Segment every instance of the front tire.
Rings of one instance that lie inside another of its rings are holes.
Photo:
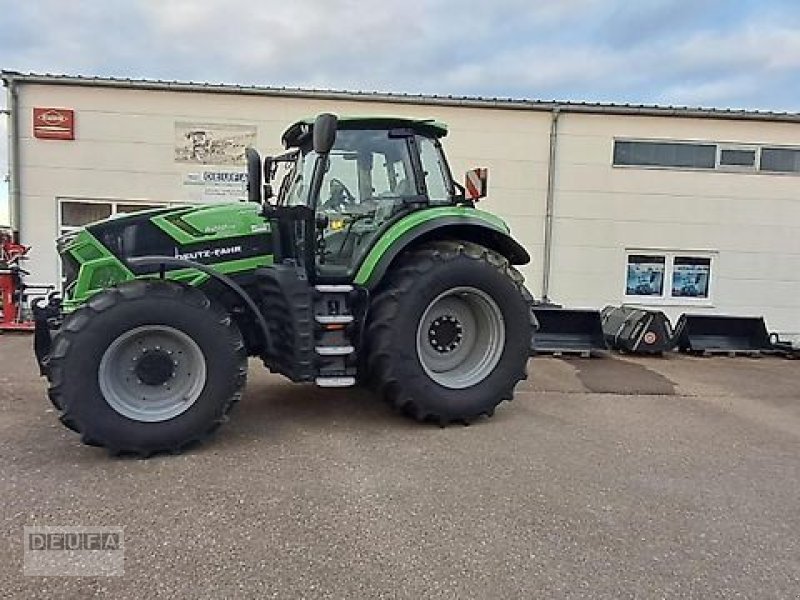
[[[534,324],[530,295],[524,287],[522,277],[502,256],[482,246],[467,242],[442,241],[429,244],[406,255],[390,272],[374,300],[367,332],[370,347],[367,360],[370,376],[386,401],[418,420],[431,420],[443,425],[455,421],[468,422],[482,415],[491,416],[499,402],[513,398],[513,390],[518,381],[525,378]]]
[[[130,454],[143,457],[162,452],[177,453],[208,436],[227,419],[227,414],[241,395],[246,380],[247,356],[241,333],[226,311],[197,289],[164,280],[143,280],[126,283],[100,293],[67,317],[54,341],[49,363],[50,398],[63,411],[61,422],[81,435],[81,440],[89,445],[106,447],[112,454]]]

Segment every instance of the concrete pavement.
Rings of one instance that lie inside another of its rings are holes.
[[[119,598],[183,597],[374,598],[800,598],[800,363],[772,358],[610,358],[589,360],[533,359],[533,378],[518,387],[514,402],[502,405],[493,419],[442,429],[405,420],[363,390],[326,390],[290,384],[252,362],[247,395],[212,441],[182,456],[157,457],[146,461],[109,458],[104,451],[80,445],[77,436],[60,425],[46,398],[29,351],[30,337],[0,336],[0,535],[0,588],[4,597]],[[117,525],[125,527],[125,576],[115,578],[35,578],[22,576],[22,528],[26,525]]]

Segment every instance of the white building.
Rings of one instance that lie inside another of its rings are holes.
[[[98,218],[146,206],[243,198],[243,164],[237,159],[243,146],[251,143],[266,153],[279,151],[280,134],[291,121],[323,111],[344,114],[385,114],[436,118],[451,126],[445,142],[454,174],[478,165],[490,168],[490,190],[483,206],[505,218],[534,260],[524,270],[531,292],[567,306],[601,308],[606,304],[635,303],[662,309],[674,320],[682,311],[765,316],[770,331],[800,332],[800,115],[702,109],[380,94],[5,73],[1,74],[10,96],[11,220],[23,243],[33,245],[29,267],[34,282],[58,282],[60,269],[53,242],[60,232]]]

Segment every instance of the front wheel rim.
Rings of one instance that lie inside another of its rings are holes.
[[[424,311],[417,330],[416,343],[419,362],[428,376],[439,385],[452,389],[462,389],[474,386],[483,381],[490,375],[500,361],[505,345],[505,327],[502,312],[496,302],[484,291],[471,287],[456,287],[439,294]]]
[[[111,343],[104,353],[98,369],[98,382],[102,393],[109,406],[119,414],[132,420],[144,422],[161,422],[177,417],[192,407],[203,391],[206,381],[206,360],[198,344],[183,332],[165,325],[145,325],[130,330],[122,334]]]

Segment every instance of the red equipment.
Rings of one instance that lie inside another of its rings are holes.
[[[27,286],[22,282],[23,276],[30,274],[19,266],[19,262],[24,259],[30,247],[14,242],[10,234],[0,231],[0,301],[2,301],[2,315],[0,315],[0,331],[15,331],[32,332],[34,328],[34,322],[30,310],[25,309],[27,297],[26,291],[30,289],[36,289],[47,293],[53,291],[54,286]]]

